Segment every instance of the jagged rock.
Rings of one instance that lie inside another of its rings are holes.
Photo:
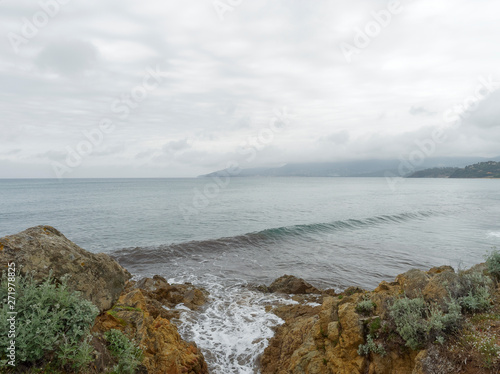
[[[261,358],[261,374],[365,374],[426,374],[459,372],[453,363],[439,352],[440,346],[433,344],[426,346],[426,350],[414,351],[406,347],[404,341],[397,333],[389,315],[388,308],[394,298],[406,297],[423,297],[434,305],[448,299],[448,287],[453,287],[458,276],[450,266],[440,266],[426,272],[414,269],[397,276],[395,282],[381,282],[373,292],[352,289],[357,292],[347,292],[334,296],[322,295],[322,304],[320,308],[306,309],[305,305],[284,306],[271,310],[286,320],[284,325],[279,326]],[[371,352],[366,356],[360,356],[358,350],[361,344],[366,344],[369,333],[376,344],[382,343],[386,353],[382,355]],[[370,316],[360,315],[355,309],[362,300],[369,300],[376,304]],[[500,300],[500,287],[496,296]]]
[[[143,278],[136,283],[131,287],[143,290],[145,295],[165,306],[172,308],[179,304],[183,304],[191,310],[197,310],[198,308],[206,303],[208,292],[200,289],[189,283],[181,284],[170,284],[161,276],[156,275],[152,278]]]
[[[282,317],[288,317],[285,324],[279,327],[275,336],[271,340],[261,359],[262,369],[263,374],[300,374],[304,373],[313,374],[333,373],[338,374],[360,374],[365,372],[369,369],[369,373],[406,373],[397,370],[409,367],[412,362],[411,358],[397,354],[392,355],[390,360],[384,358],[378,363],[371,362],[369,368],[367,358],[360,356],[357,351],[360,344],[364,343],[365,336],[363,320],[356,311],[356,306],[365,296],[361,293],[356,293],[350,296],[338,297],[324,297],[322,305],[319,310],[315,308],[316,316],[306,313],[297,305],[293,306],[295,311],[304,313],[293,316],[281,313]]]
[[[162,374],[166,373],[177,374],[185,373],[192,374],[204,374],[208,373],[207,365],[201,352],[194,343],[188,343],[182,340],[175,325],[161,315],[153,316],[148,312],[148,297],[144,295],[145,291],[135,288],[122,294],[113,309],[99,316],[93,328],[94,332],[102,333],[111,329],[121,330],[137,343],[144,351],[143,363],[149,374]]]
[[[290,373],[289,369],[294,365],[290,360],[293,354],[301,347],[317,319],[317,316],[308,317],[308,315],[297,318],[289,317],[284,326],[280,326],[277,330],[275,336],[271,339],[269,344],[261,358],[262,374],[286,374]]]
[[[54,278],[59,279],[64,276],[68,276],[68,284],[73,290],[80,291],[83,297],[91,301],[102,311],[110,308],[117,300],[125,286],[125,282],[131,277],[130,273],[109,256],[105,254],[96,254],[88,252],[66,238],[62,233],[50,226],[37,226],[13,235],[0,238],[0,267],[5,268],[9,262],[14,262],[22,274],[33,273],[34,279],[40,281],[48,277],[51,272]]]
[[[362,297],[361,293],[340,299],[336,297],[324,297],[322,305],[308,310],[299,305],[287,306],[275,311],[282,311],[278,315],[286,318],[284,325],[278,327],[276,334],[271,340],[262,357],[261,361],[263,374],[307,373],[311,374],[334,373],[361,373],[364,366],[365,359],[357,354],[358,347],[363,341],[363,326],[355,310],[356,302]],[[282,309],[288,309],[288,313],[283,313]],[[313,311],[317,315],[312,315]],[[294,316],[293,311],[297,312]]]
[[[322,292],[302,279],[294,276],[288,275],[283,275],[274,281],[268,288],[269,292],[277,293],[294,294],[319,294]]]

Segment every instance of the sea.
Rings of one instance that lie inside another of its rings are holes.
[[[180,304],[181,318],[175,321],[183,338],[195,341],[204,353],[212,373],[259,373],[259,358],[273,335],[273,328],[284,321],[264,310],[268,305],[295,302],[285,295],[263,294],[254,290],[253,285],[268,284],[283,274],[295,275],[320,288],[333,288],[339,291],[351,285],[373,290],[382,280],[391,281],[396,275],[413,268],[426,269],[440,265],[450,265],[457,269],[464,269],[483,261],[488,252],[500,245],[500,179],[401,179],[395,183],[382,178],[235,178],[229,179],[196,178],[183,179],[0,179],[0,236],[13,234],[35,225],[52,225],[80,246],[90,251],[107,253],[115,258],[137,278],[159,274],[172,283],[190,282],[209,291],[209,301],[200,311],[192,312]]]

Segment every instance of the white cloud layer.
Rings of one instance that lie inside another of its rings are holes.
[[[427,139],[434,129],[448,126],[442,116],[450,110],[465,114],[462,123],[447,132],[447,140],[436,147],[435,156],[498,156],[500,152],[500,92],[488,93],[469,106],[466,100],[480,88],[480,78],[500,82],[499,24],[500,2],[493,0],[401,0],[395,14],[388,11],[395,2],[376,0],[335,1],[281,0],[216,0],[141,2],[129,0],[2,0],[0,10],[0,177],[56,177],[54,165],[62,165],[64,177],[174,177],[193,176],[225,167],[228,161],[237,160],[248,146],[257,148],[256,158],[246,166],[275,165],[287,162],[332,161],[366,158],[395,158],[412,152],[415,140]],[[276,110],[285,107],[290,115],[289,122],[268,141],[262,141]],[[112,129],[91,141],[103,120],[112,122]],[[67,157],[80,150],[78,165],[68,167]],[[347,44],[356,51],[347,59],[341,46]],[[150,75],[158,66],[161,73]]]

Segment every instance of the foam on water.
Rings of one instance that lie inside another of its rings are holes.
[[[181,335],[186,341],[195,341],[203,353],[208,364],[210,372],[221,374],[237,373],[242,374],[254,374],[259,372],[258,366],[259,358],[268,344],[269,339],[274,335],[272,328],[284,322],[275,315],[264,310],[266,306],[281,303],[291,304],[296,302],[284,297],[252,291],[245,287],[244,283],[224,285],[220,278],[211,276],[203,277],[203,284],[210,293],[210,298],[204,309],[197,311],[183,311],[177,324]],[[181,279],[175,278],[168,281],[174,283],[189,281],[196,284],[200,284],[199,279]]]
[[[487,234],[489,235],[487,236],[491,237],[495,237],[500,238],[500,232],[491,232]]]

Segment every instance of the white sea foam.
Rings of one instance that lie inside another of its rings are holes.
[[[209,282],[204,278],[204,285],[210,293],[210,299],[206,306],[200,311],[183,311],[178,324],[181,335],[185,340],[194,341],[202,351],[209,366],[210,372],[221,374],[237,373],[242,374],[253,374],[258,373],[258,360],[274,333],[272,328],[284,322],[274,314],[265,311],[265,306],[281,303],[294,304],[294,301],[280,296],[251,291],[239,284],[227,285],[221,284],[221,279],[214,278]],[[175,279],[174,282],[185,282],[185,279]],[[199,283],[192,279],[188,279],[193,283]]]
[[[313,307],[321,306],[322,304],[315,302],[309,302],[304,305],[307,305]]]
[[[498,232],[492,232],[488,233],[488,236],[492,237],[496,237],[500,238],[500,231]]]
[[[190,311],[190,309],[182,303],[175,305],[175,309],[180,310],[186,311]]]

